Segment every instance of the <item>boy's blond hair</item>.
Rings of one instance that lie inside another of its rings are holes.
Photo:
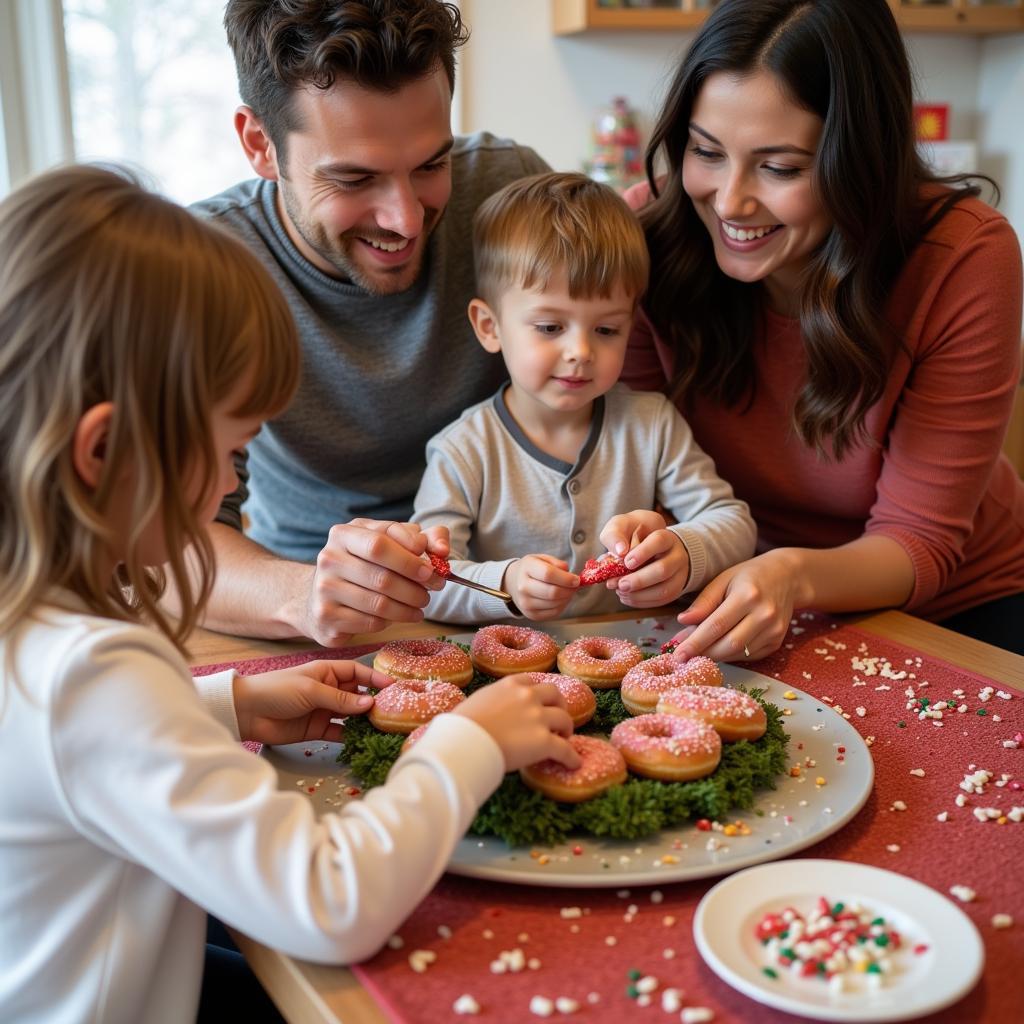
[[[47,173],[21,187],[0,204],[0,534],[0,639],[9,637],[26,614],[58,588],[75,594],[93,613],[117,619],[150,621],[180,648],[194,626],[212,587],[214,554],[186,490],[186,473],[199,473],[200,492],[210,497],[219,475],[211,434],[211,409],[244,381],[247,388],[234,415],[263,418],[285,408],[297,384],[300,360],[296,331],[285,301],[268,273],[242,243],[169,201],[144,190],[124,172],[75,165]],[[72,459],[75,431],[85,411],[111,401],[114,412],[100,479],[93,490],[79,478]],[[145,565],[138,548],[142,526],[153,519],[162,525],[168,555],[167,572],[177,591],[181,611],[173,620],[157,606],[166,574]],[[115,495],[130,502],[132,528],[127,536],[116,536],[106,514]],[[111,548],[125,552],[114,579],[109,570]]]
[[[474,257],[478,295],[494,309],[508,287],[545,288],[553,276],[564,271],[571,298],[610,297],[617,287],[639,300],[647,285],[649,260],[643,231],[632,211],[612,189],[579,173],[553,173],[525,177],[510,184],[483,202],[474,219]]]

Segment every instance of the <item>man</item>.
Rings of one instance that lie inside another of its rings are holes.
[[[267,426],[239,459],[240,490],[226,501],[211,532],[219,569],[206,623],[211,628],[269,637],[308,636],[328,646],[343,643],[352,632],[376,631],[391,621],[419,621],[431,589],[442,584],[420,557],[429,545],[444,554],[446,542],[406,523],[424,465],[425,441],[469,406],[493,393],[505,375],[502,364],[471,341],[464,314],[473,293],[471,221],[479,202],[511,180],[547,169],[535,152],[486,135],[454,140],[449,126],[456,50],[468,37],[455,5],[427,0],[228,0],[224,18],[244,104],[236,113],[234,125],[257,178],[198,204],[195,209],[241,236],[264,261],[288,298],[302,340],[304,360],[301,388],[289,411]],[[247,496],[250,529],[242,535],[240,505]]]

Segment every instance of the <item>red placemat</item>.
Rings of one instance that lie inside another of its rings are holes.
[[[1019,883],[1024,852],[1024,822],[979,821],[974,810],[1024,806],[1021,784],[1024,744],[1009,747],[1024,728],[1024,696],[1012,689],[896,643],[808,613],[802,614],[781,652],[750,667],[834,705],[869,742],[876,769],[874,791],[863,809],[846,827],[800,855],[872,864],[910,876],[947,895],[952,886],[970,886],[977,899],[959,904],[978,927],[986,947],[985,973],[976,988],[955,1006],[925,1019],[946,1022],[1008,1022],[1024,1016],[1024,887]],[[717,879],[623,890],[557,890],[479,882],[445,876],[400,930],[401,948],[388,948],[354,970],[393,1020],[410,1023],[460,1019],[452,1008],[459,996],[471,995],[480,1008],[479,1019],[510,1024],[531,1020],[530,1003],[533,996],[574,1000],[580,1020],[620,1023],[640,1018],[679,1020],[660,1009],[664,988],[681,989],[683,1007],[709,1007],[717,1021],[795,1021],[801,1019],[764,1007],[733,991],[706,967],[695,949],[691,923],[697,903]],[[627,992],[630,970],[658,980],[646,1011]],[[517,949],[528,964],[522,970],[491,973],[491,962]],[[983,793],[967,794],[959,785],[976,768],[993,773]],[[274,669],[324,655],[315,653],[246,664],[243,670]],[[437,958],[420,973],[411,968],[410,953],[429,949]],[[948,698],[966,710],[944,709],[942,719],[918,716]],[[1009,914],[1015,921],[1009,928],[995,929],[994,915]],[[691,828],[678,833],[684,841],[695,841],[700,834]],[[838,767],[817,765],[812,771],[825,777]],[[769,696],[784,708],[781,692]]]

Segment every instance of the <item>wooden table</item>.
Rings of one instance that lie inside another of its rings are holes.
[[[235,931],[231,933],[267,991],[290,1024],[386,1024],[386,1017],[348,968],[317,965],[298,960],[264,946]],[[1024,690],[1024,659],[899,612],[889,611],[848,618],[849,624],[971,670],[1002,683]],[[269,657],[312,648],[309,641],[286,642],[254,640],[198,631],[191,641],[192,663],[197,666]],[[412,625],[397,625],[377,634],[352,636],[350,646],[377,643],[392,639],[435,635],[453,629],[429,622]],[[655,609],[644,613],[648,615],[669,614],[669,609]],[[636,618],[635,611],[618,617]],[[565,622],[584,622],[588,619],[572,619]],[[607,621],[608,615],[595,617]]]

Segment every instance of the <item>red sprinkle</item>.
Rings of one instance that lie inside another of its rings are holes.
[[[705,818],[697,820],[696,825],[697,829],[703,831],[710,831],[712,827],[711,822]]]
[[[575,845],[572,850],[573,854],[577,856],[581,855],[583,851],[581,846]]]
[[[588,586],[603,582],[609,579],[624,576],[630,572],[621,559],[614,555],[608,554],[600,558],[587,560],[583,571],[580,575],[580,586]]]
[[[451,572],[451,568],[448,559],[444,558],[433,553],[428,552],[428,556],[431,564],[436,574],[442,577],[447,577]]]
[[[921,943],[923,944],[918,944],[913,947],[913,952],[919,955],[924,953],[928,951],[929,945]]]
[[[307,792],[311,794],[315,792],[317,788],[313,787],[307,787]]]

